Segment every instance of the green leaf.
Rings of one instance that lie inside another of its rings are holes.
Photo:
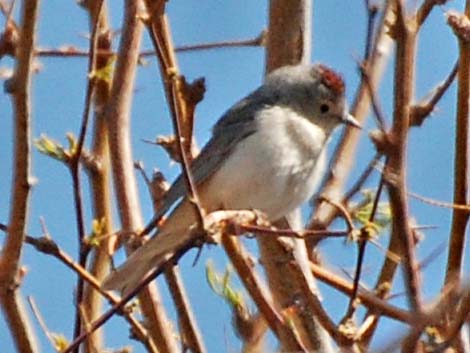
[[[39,138],[34,141],[35,146],[39,152],[52,158],[64,163],[68,163],[70,159],[71,155],[69,150],[65,149],[61,144],[50,138],[47,135],[41,134]]]
[[[108,83],[111,83],[113,77],[114,69],[114,64],[116,60],[116,56],[111,56],[113,57],[110,57],[106,65],[102,68],[101,69],[92,71],[89,75],[89,79],[99,79],[104,81]]]
[[[219,296],[226,300],[229,305],[233,308],[237,308],[244,307],[244,301],[242,292],[234,289],[231,283],[231,274],[232,272],[228,266],[223,274],[218,273],[215,269],[213,262],[209,260],[206,266],[206,278],[211,289]]]
[[[51,337],[53,341],[54,347],[57,350],[55,351],[61,352],[65,350],[69,345],[69,341],[68,340],[63,334],[53,333],[52,332]]]
[[[382,232],[390,223],[392,218],[391,210],[390,206],[388,202],[380,202],[378,205],[373,222],[369,221],[373,207],[374,200],[375,196],[375,191],[368,189],[361,191],[364,198],[357,203],[362,206],[356,210],[353,215],[354,220],[358,222],[363,226],[367,228],[368,233],[372,236],[376,236]]]
[[[92,223],[92,231],[90,235],[88,236],[87,241],[88,245],[92,247],[97,247],[100,245],[100,241],[102,236],[105,235],[106,225],[106,220],[104,217],[99,220],[94,219]]]

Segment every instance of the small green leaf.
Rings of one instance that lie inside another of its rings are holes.
[[[116,60],[116,56],[111,56],[113,57],[110,57],[106,65],[102,68],[101,69],[90,72],[89,77],[89,79],[99,79],[104,81],[108,83],[111,83],[113,76],[114,68],[114,64]]]
[[[354,220],[358,222],[367,228],[368,232],[371,237],[377,236],[381,232],[390,224],[392,216],[390,206],[388,202],[380,202],[377,208],[373,222],[369,221],[371,213],[373,209],[373,205],[375,196],[375,191],[367,189],[362,191],[363,199],[358,204],[362,206],[355,211],[353,216]]]
[[[70,155],[69,151],[64,148],[61,144],[50,138],[46,135],[42,134],[39,138],[34,141],[34,144],[40,153],[41,153],[66,164],[69,160],[71,155]]]
[[[70,132],[69,131],[66,135],[67,140],[69,145],[69,149],[68,150],[70,154],[70,155],[74,155],[76,153],[78,144],[76,138],[74,134]]]
[[[212,261],[208,261],[206,268],[206,278],[211,289],[219,296],[226,300],[230,306],[235,308],[244,307],[244,303],[243,296],[242,292],[238,291],[234,289],[230,282],[231,276],[232,271],[227,267],[223,275],[217,272],[215,269]]]
[[[54,347],[57,350],[55,351],[61,352],[65,350],[69,345],[69,341],[68,340],[63,334],[53,333],[52,332],[51,337],[53,341]]]
[[[106,221],[104,217],[99,220],[94,219],[92,223],[92,231],[90,235],[88,236],[87,241],[88,245],[92,247],[98,247],[100,244],[101,237],[106,234],[105,233],[106,225],[105,221]]]

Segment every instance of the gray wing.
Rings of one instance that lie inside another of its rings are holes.
[[[254,120],[256,113],[261,107],[270,105],[273,102],[264,97],[258,90],[239,102],[224,114],[214,127],[212,137],[191,164],[190,171],[195,184],[199,185],[219,169],[221,165],[236,145],[239,142],[252,134],[256,131],[256,124]],[[177,201],[186,195],[186,185],[183,176],[179,175],[165,195],[162,207],[142,233],[147,235],[155,226],[158,221],[172,206]]]

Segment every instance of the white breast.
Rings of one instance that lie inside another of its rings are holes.
[[[286,108],[274,107],[264,111],[256,120],[258,131],[240,142],[231,155],[210,180],[207,191],[211,193],[211,204],[216,204],[226,209],[258,209],[266,213],[271,220],[276,220],[292,211],[312,196],[324,172],[326,163],[324,148],[326,137],[323,131],[296,113]]]

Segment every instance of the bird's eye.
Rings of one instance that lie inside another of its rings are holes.
[[[325,113],[329,112],[330,108],[331,107],[327,104],[322,104],[320,107],[320,112],[324,114]]]

